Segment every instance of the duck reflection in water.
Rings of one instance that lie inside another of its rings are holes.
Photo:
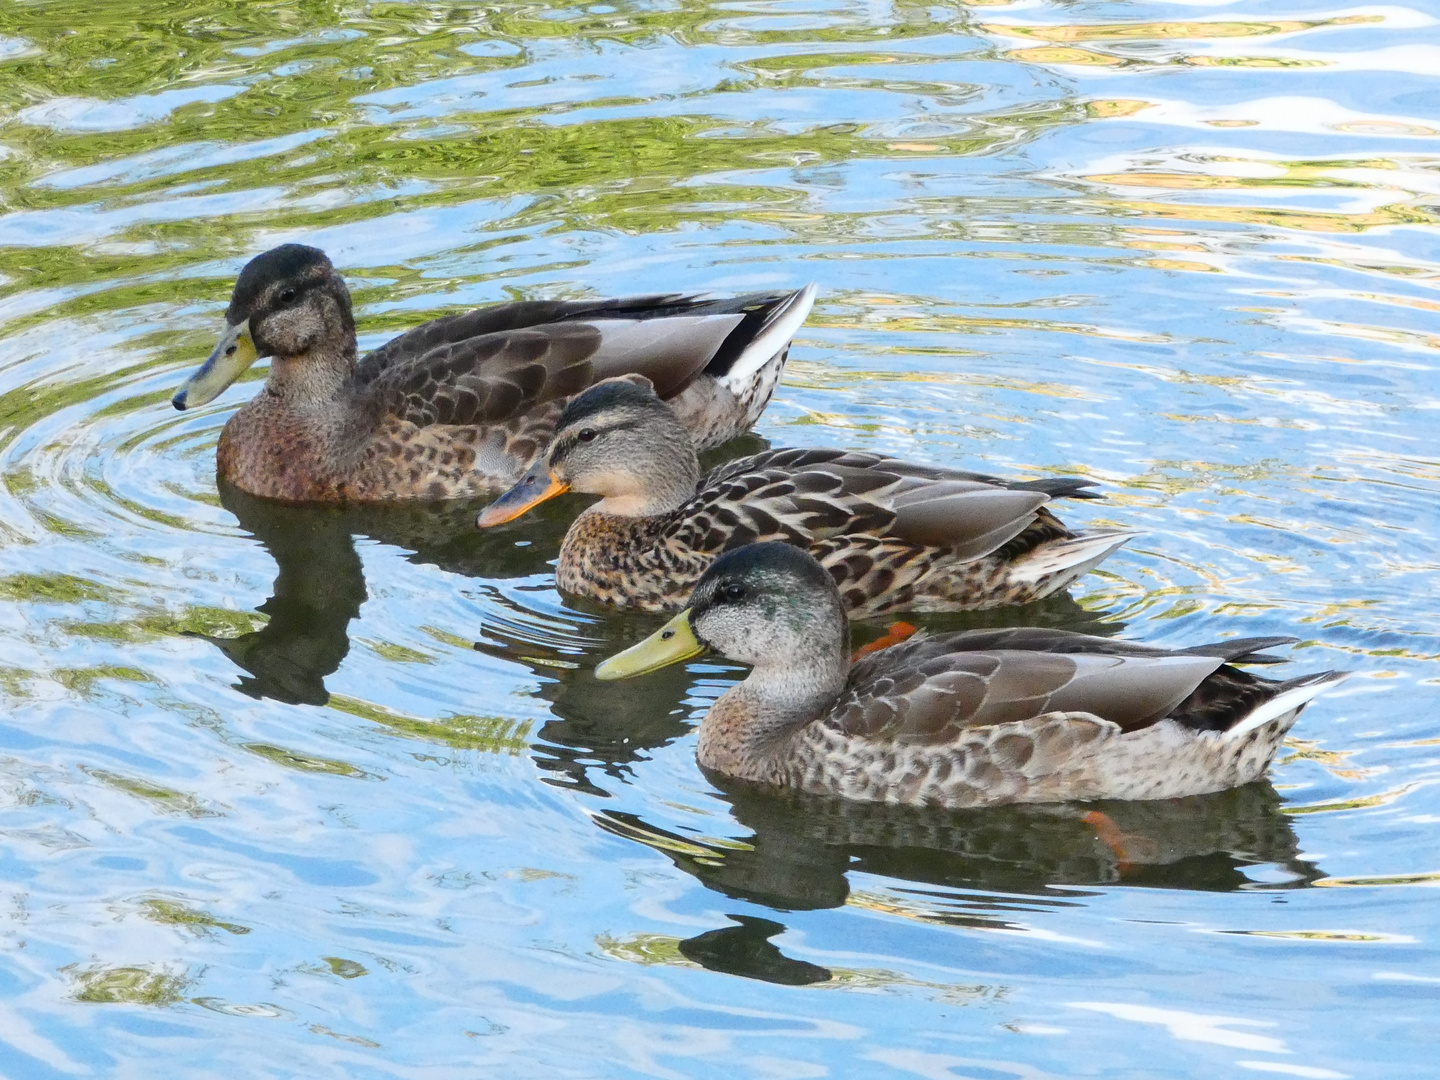
[[[279,566],[271,597],[256,609],[269,620],[260,630],[231,638],[193,633],[213,644],[248,674],[235,685],[245,695],[293,704],[325,705],[330,698],[324,680],[337,670],[349,651],[349,627],[367,596],[362,564],[353,541],[357,535],[408,550],[411,562],[474,578],[511,578],[545,573],[584,497],[564,497],[545,504],[527,518],[526,545],[516,544],[514,536],[475,530],[475,515],[488,499],[442,503],[375,503],[347,506],[288,504],[260,498],[219,480],[220,503],[262,544]],[[702,457],[708,468],[733,456],[760,452],[770,444],[758,436],[749,433]]]
[[[854,905],[929,922],[970,928],[1024,930],[1047,910],[1084,903],[1075,887],[1116,885],[1213,891],[1294,889],[1315,882],[1323,871],[1300,855],[1298,841],[1274,786],[1264,781],[1212,794],[1152,802],[1121,801],[1082,805],[1010,806],[961,811],[928,810],[793,793],[777,794],[711,775],[749,836],[718,841],[660,828],[628,813],[601,813],[595,820],[609,831],[649,845],[716,892],[780,912]],[[729,914],[734,923],[676,943],[680,955],[709,969],[787,985],[821,982],[830,976],[824,968],[784,955],[772,939],[787,929],[781,922]],[[876,875],[894,884],[852,891],[851,874]]]
[[[367,597],[363,566],[353,538],[363,536],[410,551],[409,561],[473,577],[505,578],[543,573],[574,508],[561,507],[535,520],[534,543],[524,546],[474,530],[475,503],[369,505],[343,508],[283,504],[258,498],[221,482],[221,502],[275,559],[278,568],[271,597],[255,610],[269,619],[261,629],[232,638],[196,634],[220,648],[245,673],[235,687],[249,696],[296,704],[324,705],[330,698],[324,680],[338,669],[350,648],[349,628]]]
[[[840,906],[851,898],[847,873],[857,871],[953,889],[1012,894],[1074,896],[1073,889],[1057,894],[1056,887],[1124,884],[1208,891],[1295,888],[1316,880],[1322,872],[1300,856],[1298,842],[1274,786],[1264,781],[1217,793],[1172,800],[1012,806],[954,811],[853,803],[831,797],[762,791],[714,776],[736,819],[752,833],[738,847],[675,834],[622,815],[612,815],[606,826],[667,852],[676,863],[722,894],[780,909],[802,910]],[[1002,912],[1009,900],[981,895],[956,896],[931,894],[935,919],[993,928],[995,903]],[[1245,867],[1266,867],[1261,881],[1245,873]]]

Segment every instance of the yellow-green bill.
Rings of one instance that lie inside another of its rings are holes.
[[[643,641],[601,663],[595,670],[596,679],[614,680],[646,674],[668,665],[686,660],[705,651],[706,646],[697,639],[689,622],[690,612],[688,608],[672,619],[666,625]]]
[[[248,319],[233,326],[229,326],[208,358],[197,371],[172,398],[172,403],[179,411],[209,403],[226,389],[259,358],[249,328]]]

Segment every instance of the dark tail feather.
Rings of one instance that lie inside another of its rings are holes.
[[[1294,637],[1276,636],[1270,637],[1240,638],[1178,650],[1189,655],[1216,657],[1233,664],[1272,664],[1286,662],[1286,658],[1267,654],[1263,650],[1293,644],[1300,639]]]
[[[774,348],[757,361],[742,366],[747,377],[764,363],[786,348],[813,306],[815,291],[811,285],[795,291],[770,294],[748,294],[718,302],[717,313],[738,313],[744,316],[726,338],[704,369],[705,373],[717,378],[727,375],[766,334],[778,324],[785,323],[785,329],[773,342]]]
[[[1086,490],[1096,486],[1096,482],[1082,479],[1061,477],[1051,477],[1031,481],[1015,482],[1008,482],[1004,485],[1011,490],[1023,490],[1036,491],[1054,498],[1097,499],[1105,498],[1103,494]]]

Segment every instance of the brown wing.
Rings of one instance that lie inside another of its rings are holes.
[[[840,451],[807,449],[773,451],[727,464],[709,473],[696,496],[676,512],[666,536],[696,550],[715,553],[762,540],[782,540],[804,546],[849,535],[892,539],[915,548],[940,548],[956,559],[978,558],[995,550],[1026,528],[1049,497],[1037,491],[1013,491],[984,481],[903,475],[881,467],[886,458]]]
[[[1089,499],[1102,497],[1085,489],[1094,486],[1094,481],[1064,477],[1050,477],[1026,481],[1012,481],[984,473],[913,463],[878,454],[827,448],[781,448],[722,464],[711,471],[702,481],[702,488],[755,468],[776,467],[796,470],[816,465],[830,464],[889,473],[902,477],[924,481],[954,481],[975,483],[1018,491],[1036,491],[1050,496]]]
[[[359,389],[375,414],[402,419],[419,426],[437,425],[501,425],[547,401],[578,393],[594,380],[593,360],[601,337],[589,324],[578,323],[492,334],[438,347],[418,358],[391,365]]]
[[[357,376],[362,383],[368,383],[394,365],[415,361],[436,349],[487,336],[610,314],[638,310],[662,310],[691,301],[689,297],[673,294],[595,301],[521,301],[495,304],[459,314],[431,320],[393,338],[360,360]]]
[[[895,519],[894,512],[866,495],[894,486],[899,478],[886,474],[817,464],[809,468],[794,469],[766,463],[767,454],[734,462],[706,478],[696,496],[675,512],[663,538],[700,552],[717,553],[762,540],[780,540],[806,547],[825,537],[847,532],[888,531]]]
[[[707,314],[648,319],[603,319],[563,322],[487,334],[437,346],[419,357],[393,358],[382,370],[357,372],[354,386],[378,415],[398,417],[417,425],[489,425],[505,423],[546,403],[568,397],[605,378],[634,372],[650,379],[662,397],[679,391],[702,370],[742,316],[735,314]]]
[[[603,379],[633,373],[649,378],[660,398],[672,398],[703,372],[722,373],[798,294],[776,292],[712,300],[674,294],[572,302],[537,301],[502,304],[431,321],[388,342],[361,360],[351,385],[366,400],[378,416],[393,415],[417,424],[501,424],[548,402],[568,397]]]
[[[722,464],[711,471],[701,482],[704,487],[744,473],[769,468],[797,471],[816,466],[833,465],[856,469],[875,470],[893,475],[933,480],[947,479],[976,481],[996,486],[1004,486],[1004,480],[989,475],[909,463],[878,454],[832,448],[806,447],[792,447],[768,450],[761,453]]]
[[[979,652],[950,652],[942,639],[929,639],[880,651],[854,665],[846,691],[824,723],[848,736],[924,744],[943,744],[954,740],[963,730],[1029,719],[1050,712],[1082,712],[1109,721],[1130,732],[1166,717],[1224,663],[1220,658],[1190,655],[1128,656],[995,650]]]

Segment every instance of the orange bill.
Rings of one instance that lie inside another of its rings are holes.
[[[521,516],[535,506],[569,490],[569,484],[553,475],[543,460],[535,463],[517,483],[482,511],[477,518],[477,527],[485,528],[509,522]]]

